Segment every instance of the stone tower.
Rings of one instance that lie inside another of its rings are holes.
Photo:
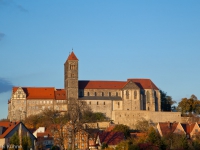
[[[70,104],[76,101],[77,99],[78,101],[78,60],[73,51],[72,51],[68,57],[68,58],[65,63],[64,66],[64,84],[66,92],[68,103],[69,104]]]

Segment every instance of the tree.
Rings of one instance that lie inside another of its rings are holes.
[[[32,144],[30,137],[26,136],[23,136],[22,140],[22,144],[23,150],[29,150],[31,148]]]
[[[195,95],[190,95],[192,96],[188,99],[189,98],[183,98],[179,103],[177,109],[179,111],[183,114],[182,115],[188,114],[188,112],[191,117],[193,114],[200,114],[200,102]]]
[[[10,139],[10,144],[16,145],[14,146],[20,145],[20,141],[19,137],[18,132],[15,132]]]
[[[42,117],[46,125],[44,126],[48,126],[50,124],[54,124],[50,127],[52,132],[52,133],[56,139],[56,143],[61,147],[59,148],[64,148],[64,144],[66,139],[70,139],[68,144],[68,148],[75,150],[75,139],[78,132],[83,131],[88,131],[89,125],[88,128],[84,128],[83,124],[92,122],[108,120],[104,114],[100,113],[93,113],[88,105],[83,101],[74,101],[69,104],[68,110],[67,112],[63,112],[51,110],[46,110],[40,114]]]
[[[161,110],[164,111],[171,111],[172,109],[172,105],[176,103],[176,101],[173,101],[171,96],[168,96],[167,93],[161,90],[160,89],[161,97]]]
[[[127,125],[119,124],[120,125],[115,125],[115,126],[113,130],[114,131],[119,132],[123,132],[125,137],[126,138],[130,137],[130,129]]]
[[[156,130],[152,127],[150,127],[148,131],[148,135],[146,141],[158,147],[160,147],[162,142],[161,143],[161,138],[158,132],[156,132]]]
[[[151,126],[149,122],[149,121],[144,118],[141,118],[139,121],[138,119],[135,125],[135,128],[140,131],[145,132],[147,132],[148,131],[150,126]]]

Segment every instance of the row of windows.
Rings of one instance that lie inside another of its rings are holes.
[[[126,99],[129,99],[129,92],[130,91],[126,90]],[[137,91],[134,91],[134,99],[137,99]]]
[[[117,102],[118,107],[120,107],[120,102]],[[87,104],[91,105],[92,104],[91,101]],[[97,101],[96,104],[97,105],[101,104]],[[101,103],[104,105],[106,105],[106,102]]]
[[[54,102],[52,101],[47,101],[49,100],[41,101],[31,101],[33,100],[27,102],[30,104],[40,104],[38,103],[43,104],[52,104]],[[67,100],[56,100],[56,103],[67,103]]]
[[[97,92],[94,92],[94,96],[101,96],[105,96],[105,93],[103,92],[100,93],[100,95],[97,94]],[[79,96],[84,96],[82,91],[80,91]],[[87,96],[91,96],[91,93],[89,92],[87,92]],[[108,96],[112,96],[110,91],[108,94]],[[118,92],[117,93],[116,91],[115,96],[118,96]]]

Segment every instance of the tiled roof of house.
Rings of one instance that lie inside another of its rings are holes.
[[[78,60],[76,56],[73,51],[72,51],[68,57],[67,61],[68,60]]]
[[[186,134],[190,134],[192,131],[196,123],[188,123],[190,124],[186,123],[181,123],[181,124],[183,128],[186,133]]]
[[[130,80],[134,82],[136,85],[142,89],[153,89],[158,90],[158,89],[154,83],[149,79],[129,79],[126,81],[98,81],[84,80],[81,81],[81,79],[78,84],[79,84],[79,89],[122,89]]]
[[[6,121],[8,122],[0,122],[0,126],[2,129],[2,134],[0,134],[0,138],[3,138],[8,134],[19,124],[21,123],[19,122],[10,122]]]
[[[23,90],[26,94],[27,99],[54,99],[55,95],[54,97],[54,90],[56,90],[52,87],[22,87]],[[13,92],[16,92],[19,87],[13,87]]]
[[[63,89],[56,89],[53,87],[22,87],[22,88],[26,95],[26,97],[28,100],[35,99],[50,99],[61,100],[61,99],[65,100],[66,98],[66,91]],[[13,87],[13,93],[15,93],[19,87]]]
[[[159,122],[160,129],[162,133],[163,136],[165,136],[169,134],[174,132],[177,127],[178,123],[177,122],[173,123],[167,122]]]
[[[124,133],[120,132],[100,132],[99,135],[99,139],[101,144],[104,143],[108,144],[109,145],[115,145],[119,144],[123,139],[124,141]]]

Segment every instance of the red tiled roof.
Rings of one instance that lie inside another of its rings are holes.
[[[137,84],[140,88],[145,89],[153,89],[158,90],[157,86],[149,79],[128,79],[128,81],[132,80],[135,84],[136,82],[136,86]]]
[[[3,138],[15,128],[20,122],[6,122],[2,121],[4,122],[0,122],[0,127],[4,128],[3,131],[3,132],[0,136],[0,138]]]
[[[183,128],[186,133],[186,134],[190,134],[192,131],[196,123],[191,123],[187,124],[189,123],[183,124],[185,123],[181,123],[181,124]]]
[[[54,90],[56,90],[52,87],[22,87],[23,90],[26,94],[27,99],[54,99],[55,95],[54,97]],[[16,92],[19,87],[13,87],[13,92]]]
[[[78,82],[79,86],[79,89],[121,89],[126,82],[122,81],[80,81]]]
[[[100,134],[99,132],[99,137],[101,144],[104,143],[108,144],[109,145],[115,145],[119,144],[123,139],[124,141],[124,133],[120,132],[101,132]]]
[[[136,85],[142,89],[153,89],[158,90],[158,89],[154,83],[149,79],[129,79],[126,81],[89,81],[91,80],[83,81],[79,81],[79,89],[122,89],[130,80],[133,81]]]
[[[73,51],[72,51],[70,55],[69,55],[67,60],[78,60],[76,56]]]
[[[165,136],[169,134],[174,132],[178,124],[177,122],[175,123],[165,122],[163,123],[159,122],[160,129],[161,131],[163,136]]]
[[[66,98],[66,91],[63,89],[56,89],[55,94],[55,99],[58,100],[65,100]]]
[[[53,87],[22,87],[23,91],[26,93],[26,97],[28,100],[33,99],[52,99],[59,100],[64,99],[62,100],[66,99],[66,91],[63,89],[56,89]],[[13,93],[16,92],[19,87],[13,87]]]

